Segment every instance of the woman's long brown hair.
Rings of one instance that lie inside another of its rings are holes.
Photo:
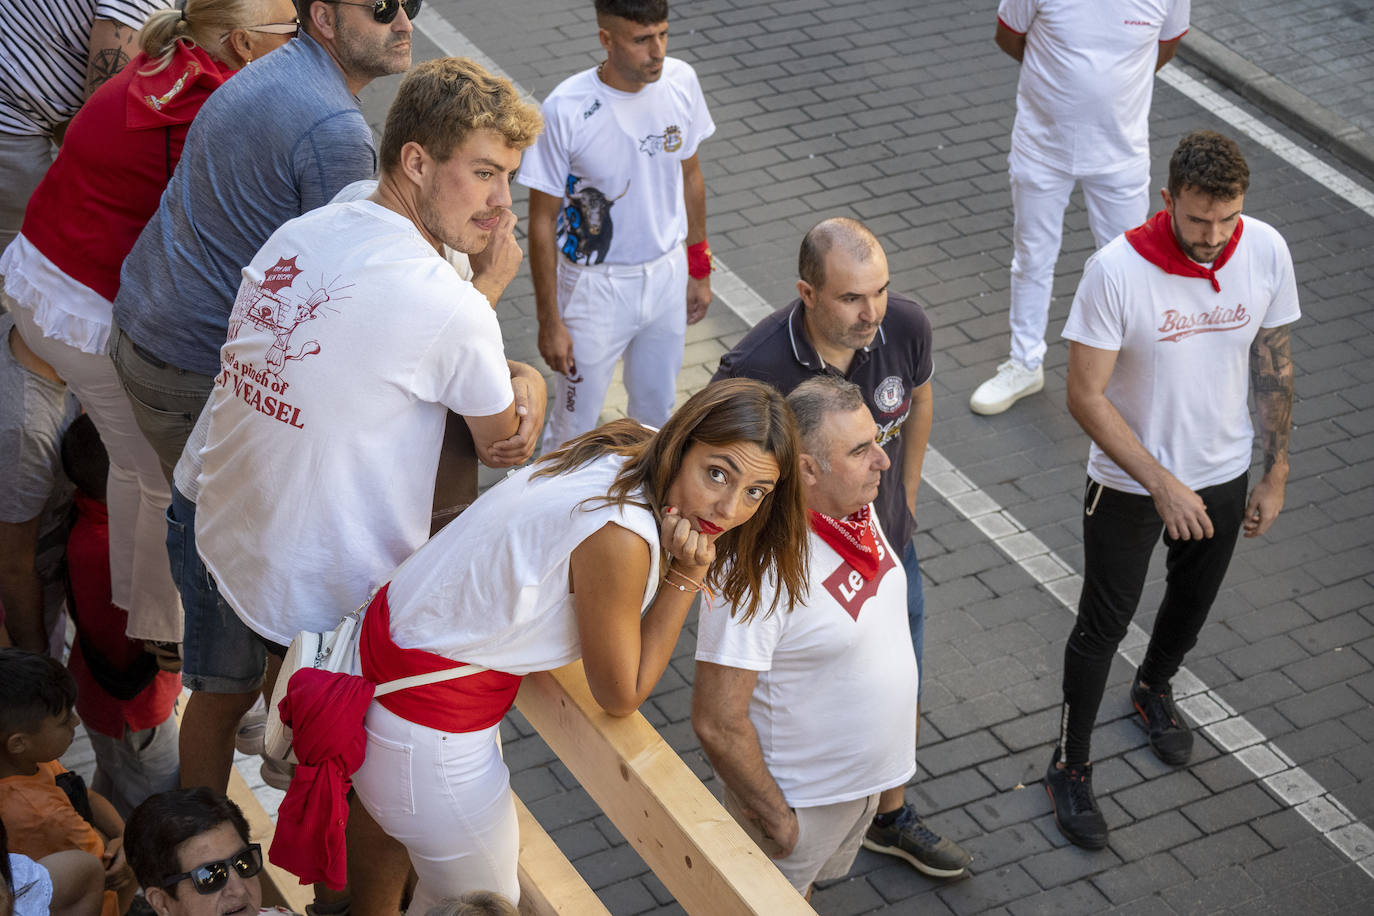
[[[775,459],[780,473],[776,484],[747,523],[723,533],[715,542],[716,558],[708,574],[708,582],[746,622],[759,610],[765,577],[773,576],[777,586],[767,614],[782,606],[788,611],[805,596],[807,576],[807,525],[798,466],[799,445],[795,419],[783,396],[768,384],[746,379],[726,379],[711,384],[691,397],[656,433],[631,420],[617,420],[574,439],[541,459],[536,476],[561,475],[607,453],[628,457],[605,499],[613,505],[636,503],[641,490],[656,518],[662,521],[664,497],[680,471],[685,452],[694,441],[717,446],[751,441]]]

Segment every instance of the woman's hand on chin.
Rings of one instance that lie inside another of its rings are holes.
[[[692,528],[691,523],[680,514],[677,508],[669,507],[665,512],[661,526],[661,543],[679,570],[690,575],[704,574],[715,559],[715,548],[711,539],[705,534]]]

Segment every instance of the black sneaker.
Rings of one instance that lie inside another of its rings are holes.
[[[1106,846],[1108,837],[1107,825],[1096,803],[1092,787],[1091,764],[1059,766],[1059,751],[1056,747],[1044,781],[1046,789],[1051,801],[1056,824],[1065,837],[1076,845],[1089,849],[1100,849]]]
[[[862,843],[863,847],[875,852],[902,858],[919,871],[933,877],[949,878],[962,876],[971,862],[972,856],[954,842],[935,833],[927,827],[911,805],[906,804],[892,824],[886,827],[879,826],[876,822],[870,823]]]
[[[1193,734],[1174,703],[1171,686],[1166,683],[1162,688],[1142,686],[1138,672],[1133,679],[1130,693],[1131,701],[1138,712],[1149,735],[1149,744],[1159,759],[1168,764],[1176,766],[1185,764],[1189,761],[1193,746]]]

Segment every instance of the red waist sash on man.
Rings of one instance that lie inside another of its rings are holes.
[[[389,711],[411,722],[445,732],[468,732],[481,730],[498,723],[513,704],[523,677],[490,669],[460,678],[402,690],[376,697],[376,701]],[[390,636],[390,614],[387,596],[388,585],[384,585],[376,594],[365,613],[360,641],[361,673],[367,679],[378,686],[400,678],[461,666],[461,662],[422,650],[403,648],[396,645]]]

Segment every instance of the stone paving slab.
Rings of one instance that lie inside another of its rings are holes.
[[[813,904],[820,913],[1364,913],[1374,906],[1374,880],[1339,849],[1364,843],[1358,822],[1374,823],[1374,537],[1374,334],[1374,218],[1242,136],[1254,177],[1246,212],[1279,226],[1293,250],[1305,317],[1293,332],[1298,391],[1288,503],[1271,536],[1243,543],[1188,669],[1210,689],[1193,709],[1225,702],[1249,723],[1201,736],[1192,766],[1170,771],[1150,754],[1124,694],[1133,666],[1116,659],[1095,737],[1098,790],[1113,832],[1109,849],[1094,854],[1068,846],[1053,825],[1040,780],[1056,727],[1063,641],[1071,625],[1072,579],[1052,590],[990,543],[1012,519],[1076,571],[1083,561],[1077,519],[1087,441],[1063,406],[1066,347],[1058,338],[1091,238],[1078,194],[1070,204],[1051,315],[1046,391],[996,418],[974,417],[965,406],[972,390],[1004,356],[1011,218],[1005,167],[1017,69],[992,43],[993,5],[897,0],[682,0],[673,7],[671,52],[696,65],[720,130],[702,150],[713,251],[769,304],[794,296],[796,246],[802,232],[823,215],[857,215],[884,238],[896,287],[926,304],[936,331],[935,422],[930,445],[1004,512],[967,518],[968,499],[944,499],[928,481],[917,506],[928,613],[921,771],[907,793],[936,826],[975,853],[972,877],[937,883],[888,858],[862,851],[849,877],[819,890]],[[513,782],[530,808],[615,914],[678,913],[680,908],[517,712],[502,727]],[[590,3],[580,0],[430,0],[420,25],[442,17],[538,97],[598,56]],[[690,624],[644,714],[708,786],[718,787],[687,721],[696,631]],[[699,388],[747,324],[719,302],[689,333],[680,396]],[[1201,125],[1232,131],[1178,91],[1160,82],[1152,115],[1152,178],[1162,186],[1169,151],[1183,132]],[[539,366],[532,292],[524,269],[498,308],[509,354]],[[1253,774],[1285,771],[1298,761],[1329,794],[1305,802],[1312,820],[1342,827],[1326,839],[1285,798],[1302,796],[1302,786],[1271,787]],[[396,77],[370,86],[362,99],[369,122],[379,129]],[[1157,556],[1137,622],[1148,631],[1162,589],[1163,563]],[[444,52],[421,34],[415,41],[416,60]],[[624,393],[615,386],[605,416],[623,413]],[[1195,0],[1198,21],[1225,4]]]

